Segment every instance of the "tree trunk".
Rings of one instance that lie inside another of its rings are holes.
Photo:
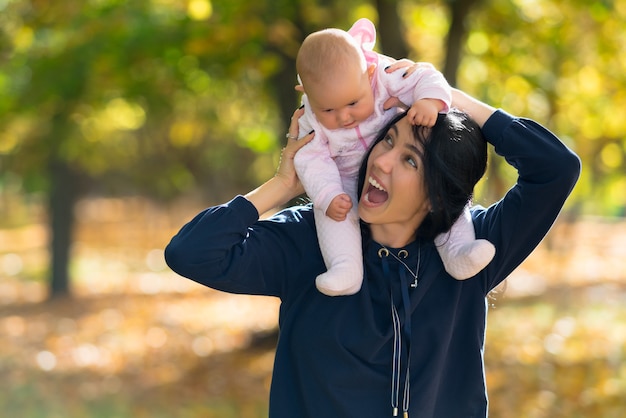
[[[407,58],[408,52],[408,48],[405,40],[403,36],[404,29],[398,11],[398,5],[397,0],[376,0],[376,6],[379,18],[378,31],[380,34],[379,43],[382,53],[393,58],[398,59]]]
[[[282,53],[282,67],[280,71],[272,77],[271,84],[275,92],[282,121],[282,132],[286,133],[293,113],[299,105],[299,100],[300,94],[294,90],[297,83],[295,63],[295,59]],[[280,142],[286,145],[286,138],[282,137]]]
[[[450,13],[450,27],[447,35],[445,65],[444,65],[443,74],[451,86],[456,87],[457,81],[457,74],[462,54],[462,47],[467,34],[467,29],[465,25],[466,18],[472,7],[480,2],[480,0],[449,0],[447,2]]]
[[[50,186],[48,206],[50,237],[49,249],[50,261],[49,299],[70,296],[70,276],[69,271],[70,255],[75,219],[74,212],[75,204],[78,198],[78,180],[66,162],[53,158],[49,165]]]

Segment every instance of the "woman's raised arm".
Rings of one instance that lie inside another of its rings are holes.
[[[466,113],[482,128],[487,120],[497,109],[474,98],[460,90],[453,88],[452,91],[452,106]]]

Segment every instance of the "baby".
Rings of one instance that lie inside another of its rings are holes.
[[[397,98],[401,103],[411,104],[407,116],[412,124],[430,127],[434,126],[439,112],[448,112],[451,100],[450,87],[442,74],[429,64],[423,63],[413,73],[389,72],[384,71],[394,60],[373,51],[376,38],[375,27],[368,19],[359,19],[348,32],[337,29],[328,29],[313,33],[305,39],[298,53],[296,63],[300,84],[295,89],[304,93],[302,99],[306,111],[299,121],[300,137],[315,129],[315,138],[296,154],[294,161],[298,176],[313,204],[318,239],[327,270],[316,278],[316,286],[323,293],[329,296],[354,294],[360,290],[363,278],[361,238],[357,209],[357,175],[362,158],[381,128],[395,115],[396,111],[383,109],[390,98]],[[474,276],[488,264],[494,256],[495,248],[488,241],[476,239],[468,208],[448,233],[440,235],[436,241],[446,271],[458,280]]]

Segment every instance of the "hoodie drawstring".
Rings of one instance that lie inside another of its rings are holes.
[[[402,405],[403,417],[408,418],[409,403],[410,397],[410,369],[411,347],[411,311],[409,295],[409,282],[407,276],[407,271],[408,267],[394,254],[384,247],[379,252],[384,275],[387,277],[391,277],[388,259],[389,253],[406,267],[399,269],[401,299],[404,315],[404,321],[401,321],[394,299],[392,283],[390,279],[390,291],[391,313],[394,336],[392,366],[391,398],[392,414],[394,417],[398,416],[402,357],[402,342],[405,341],[406,351],[407,355],[406,358],[404,387]],[[419,260],[417,268],[419,270]]]
[[[390,285],[391,315],[394,335],[393,346],[392,368],[391,391],[392,416],[398,416],[399,391],[400,383],[401,352],[402,348],[401,322],[396,308],[394,302],[392,289]],[[381,258],[382,266],[385,277],[389,277],[389,264],[386,256],[383,257],[379,251]]]

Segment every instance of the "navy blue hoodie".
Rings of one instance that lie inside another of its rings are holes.
[[[533,121],[513,117],[502,111],[496,111],[485,124],[482,132],[499,154],[518,170],[518,180],[502,199],[488,208],[474,207],[471,211],[477,238],[486,238],[496,246],[496,257],[480,274],[466,281],[457,281],[446,273],[432,241],[418,240],[403,248],[389,249],[393,254],[386,254],[378,243],[371,241],[364,244],[365,279],[362,288],[356,295],[333,297],[322,295],[315,287],[315,277],[326,269],[317,242],[312,209],[308,205],[288,208],[266,220],[261,220],[254,206],[241,195],[225,204],[204,210],[175,235],[165,251],[167,263],[177,273],[209,287],[228,292],[280,297],[279,335],[270,394],[270,418],[392,417],[395,407],[401,415],[405,409],[411,417],[486,417],[488,406],[483,357],[487,312],[487,294],[513,271],[534,249],[551,227],[580,174],[580,160],[550,132]],[[418,284],[413,288],[413,275],[419,263]]]

